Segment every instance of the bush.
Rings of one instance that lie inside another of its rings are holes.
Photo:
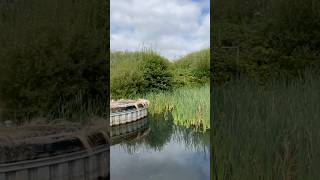
[[[69,0],[57,3],[55,0],[45,0],[40,3],[33,1],[26,3],[22,1],[13,2],[15,6],[8,5],[0,23],[0,100],[2,105],[2,109],[6,109],[5,118],[27,119],[39,116],[49,116],[57,117],[62,110],[62,107],[67,107],[66,104],[74,103],[78,103],[77,108],[62,111],[71,113],[75,112],[80,113],[79,107],[86,107],[94,100],[107,101],[107,81],[108,75],[107,71],[108,65],[106,59],[108,54],[104,39],[107,31],[107,22],[103,23],[97,21],[105,18],[106,14],[103,9],[108,5],[104,2],[96,1],[73,1]],[[101,107],[101,113],[107,107]],[[39,11],[31,11],[35,8]]]
[[[171,90],[172,88],[172,75],[169,71],[169,64],[168,60],[165,59],[158,55],[154,53],[148,53],[150,54],[145,54],[145,56],[143,56],[143,60],[141,64],[140,63],[140,68],[143,76],[144,82],[144,89],[148,92],[153,92]]]
[[[177,86],[191,85],[204,84],[208,82],[209,82],[210,76],[210,49],[205,49],[203,50],[191,53],[178,60],[173,63],[173,71],[175,78],[175,82]]]
[[[168,61],[159,55],[153,52],[113,52],[111,55],[111,98],[117,99],[122,98],[127,98],[143,94],[150,92],[154,92],[158,91],[169,90],[172,88],[172,75],[169,70],[170,65]]]
[[[291,79],[297,79],[304,70],[312,67],[319,70],[320,65],[319,61],[320,55],[319,49],[320,43],[319,39],[320,15],[318,10],[320,7],[320,2],[315,0],[270,1],[266,1],[263,3],[253,0],[248,0],[246,4],[232,0],[226,0],[215,3],[215,10],[211,17],[218,26],[212,29],[211,37],[212,47],[214,50],[214,65],[213,69],[214,73],[214,79],[219,83],[223,83],[239,75],[239,74],[264,83],[278,77],[284,75]],[[239,48],[239,54],[234,52],[233,48]],[[240,61],[237,64],[236,60]]]

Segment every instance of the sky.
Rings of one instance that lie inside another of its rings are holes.
[[[142,48],[151,48],[170,60],[176,59],[191,52],[197,51],[206,48],[210,48],[210,0],[111,0],[110,8],[111,18],[110,24],[111,28],[110,41],[111,51],[132,51],[141,50]]]

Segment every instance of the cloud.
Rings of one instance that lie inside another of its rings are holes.
[[[123,51],[127,50],[130,51],[139,50],[140,46],[151,47],[157,51],[162,55],[170,59],[174,59],[194,51],[210,47],[210,29],[209,0],[111,0],[111,50],[116,51],[120,50]]]

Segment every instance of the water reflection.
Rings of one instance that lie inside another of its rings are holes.
[[[150,180],[175,179],[202,180],[208,180],[210,177],[209,151],[210,139],[209,132],[203,133],[199,133],[174,125],[172,121],[156,118],[150,119],[150,117],[147,124],[136,133],[139,137],[134,137],[132,136],[123,138],[111,147],[111,167],[110,171],[112,180],[128,179],[137,180],[146,179]]]

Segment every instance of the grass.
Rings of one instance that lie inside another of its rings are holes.
[[[320,166],[320,120],[320,95],[319,91],[320,87],[320,78],[308,74],[305,80],[297,80],[290,82],[276,80],[262,87],[244,79],[228,83],[215,89],[214,119],[211,139],[213,163],[211,171],[217,179],[244,179],[248,180],[252,179],[275,180],[309,180],[318,179],[319,175],[318,170]]]
[[[102,98],[86,98],[80,93],[76,93],[72,98],[67,101],[62,98],[57,100],[55,107],[54,105],[54,110],[48,109],[50,110],[40,112],[36,116],[31,114],[28,110],[23,109],[19,110],[13,110],[7,109],[5,113],[11,116],[4,116],[0,114],[0,128],[3,122],[8,120],[12,122],[14,126],[21,126],[32,123],[39,123],[62,122],[67,122],[65,121],[76,122],[85,124],[91,121],[90,119],[98,117],[104,118],[108,117],[106,112],[106,108],[108,108],[108,102],[102,101]]]
[[[153,93],[147,94],[144,98],[148,99],[150,102],[149,112],[152,114],[160,114],[164,112],[171,112],[173,119],[174,123],[178,125],[182,125],[188,127],[195,127],[199,130],[204,131],[210,128],[209,118],[210,118],[209,112],[210,106],[209,97],[210,99],[210,95],[209,84],[199,87],[183,87],[175,90],[171,92]]]

